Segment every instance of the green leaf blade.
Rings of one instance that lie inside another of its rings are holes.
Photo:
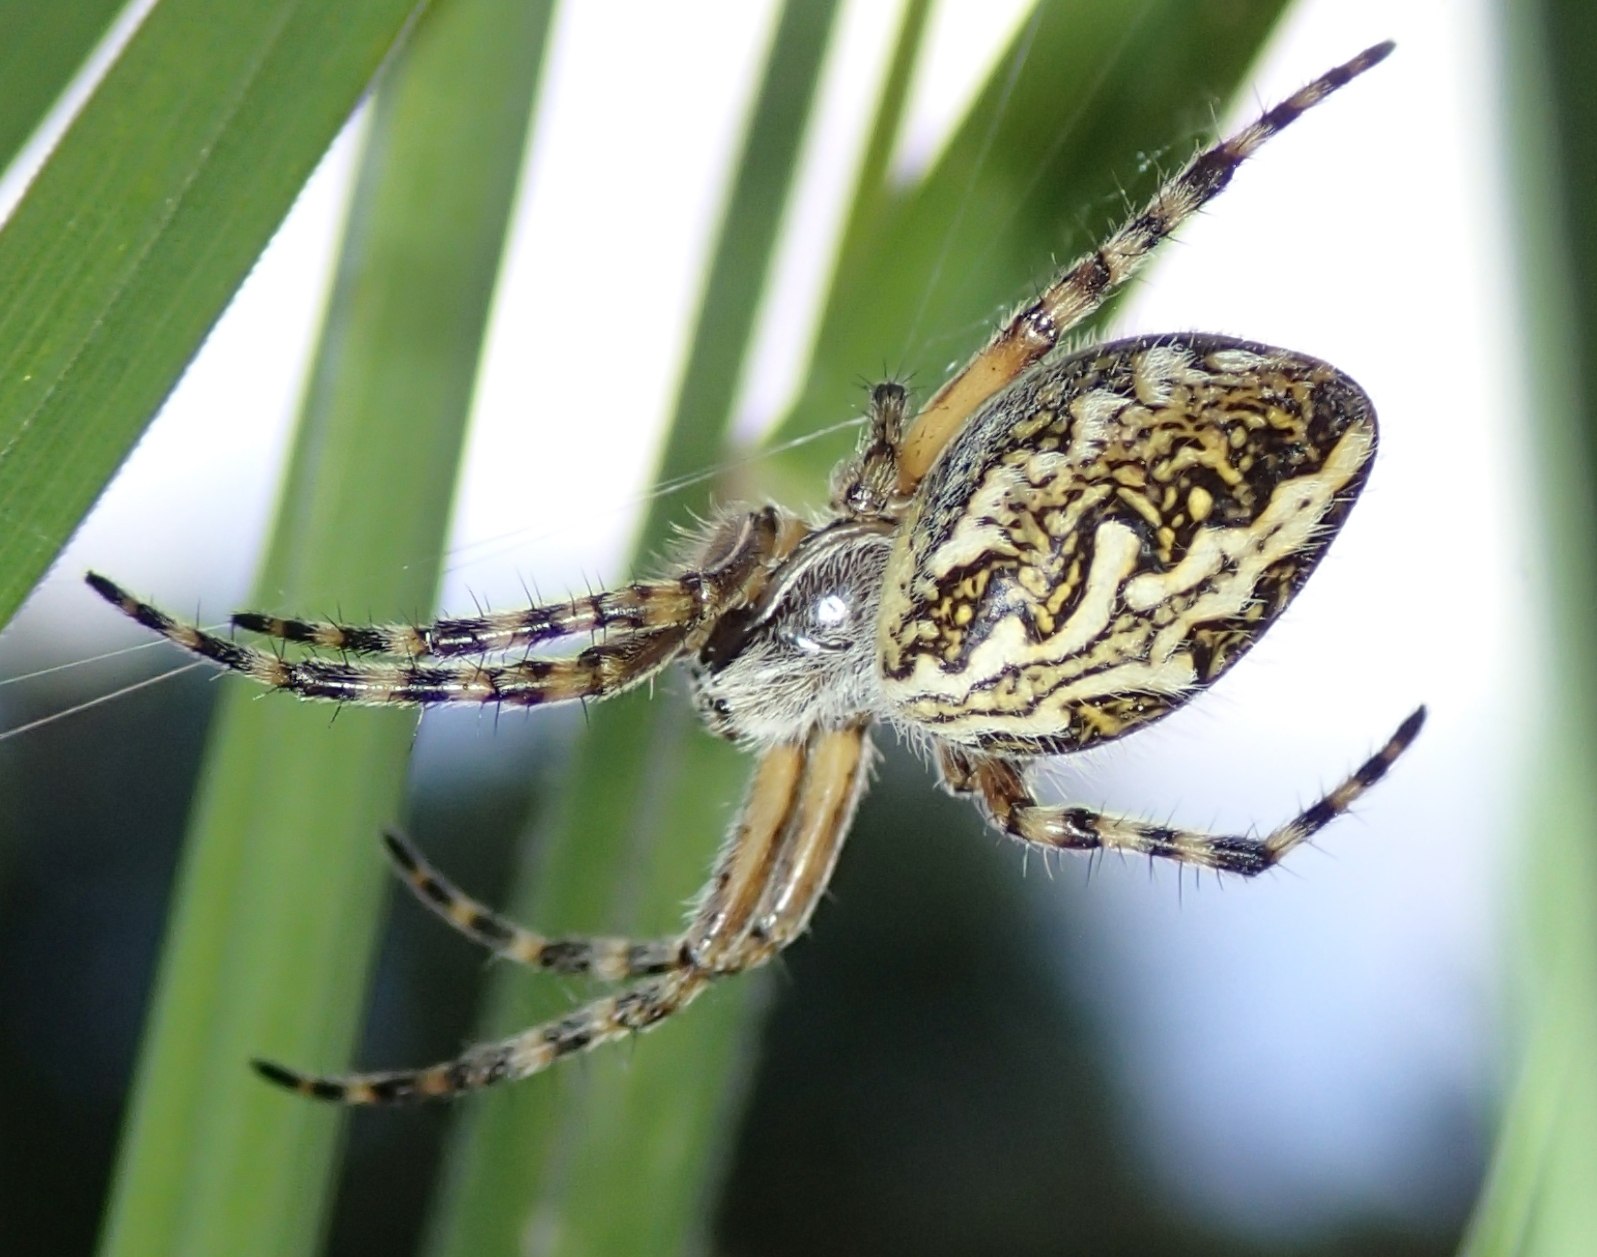
[[[1522,1025],[1515,1079],[1500,1124],[1490,1169],[1461,1251],[1472,1257],[1548,1257],[1597,1249],[1597,1197],[1590,1188],[1597,1156],[1597,899],[1597,829],[1594,825],[1593,748],[1597,743],[1597,678],[1590,641],[1597,586],[1585,551],[1597,528],[1592,489],[1597,482],[1597,429],[1590,401],[1597,392],[1597,163],[1597,106],[1590,89],[1597,38],[1597,13],[1571,0],[1540,0],[1506,8],[1501,18],[1510,179],[1515,196],[1513,238],[1522,347],[1527,351],[1525,420],[1534,466],[1532,542],[1547,559],[1532,581],[1539,604],[1532,613],[1546,637],[1528,648],[1547,656],[1530,722],[1523,797],[1509,816],[1517,846],[1520,952],[1510,972]]]
[[[712,991],[640,1053],[600,1053],[578,1073],[569,1069],[465,1109],[446,1156],[446,1175],[424,1251],[443,1257],[534,1251],[568,1254],[682,1250],[700,1237],[706,1196],[727,1154],[719,1126],[746,1034],[749,989]],[[731,748],[702,738],[679,706],[635,692],[595,709],[567,776],[557,817],[513,895],[512,915],[547,929],[668,933],[680,927],[681,905],[696,889],[727,824],[744,765]],[[837,6],[794,2],[782,9],[710,264],[658,475],[668,478],[721,461],[734,398]],[[507,974],[490,990],[485,1037],[513,1032],[561,1011],[560,992],[530,990],[524,975]],[[655,502],[642,522],[633,563],[656,551],[677,503]]]
[[[0,279],[8,298],[0,320],[0,619],[9,618],[85,513],[187,364],[418,7],[418,0],[378,0],[352,8],[320,0],[240,0],[222,24],[204,0],[166,0],[151,12],[48,161],[0,235]]]
[[[240,682],[229,685],[211,742],[103,1244],[106,1253],[283,1254],[310,1251],[324,1225],[344,1115],[275,1090],[247,1070],[249,1057],[270,1053],[303,1068],[340,1069],[356,1037],[386,878],[376,834],[398,818],[415,717],[398,710],[355,712],[329,725],[330,709],[257,694]],[[265,605],[326,606],[342,597],[395,609],[430,605],[491,294],[515,189],[549,12],[546,4],[464,0],[422,22],[379,93],[317,361],[259,595]]]
[[[7,87],[0,104],[0,169],[10,164],[101,39],[105,37],[123,6],[118,0],[79,0],[71,4],[0,6],[0,79]]]

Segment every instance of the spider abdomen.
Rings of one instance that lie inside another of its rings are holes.
[[[900,527],[886,575],[877,639],[884,698],[897,717],[982,748],[1060,752],[1116,737],[1165,714],[1222,674],[1274,620],[1313,570],[1364,482],[1377,437],[1370,400],[1349,377],[1306,355],[1207,333],[1124,339],[1044,362],[986,405],[940,456]]]

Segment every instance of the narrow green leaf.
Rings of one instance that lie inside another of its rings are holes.
[[[10,164],[123,8],[121,0],[79,0],[66,4],[12,4],[0,6],[0,80],[7,88],[0,100],[0,170]]]
[[[91,505],[197,349],[422,0],[372,0],[353,6],[330,0],[234,0],[221,21],[211,0],[164,0],[149,15],[56,149],[0,236],[0,472],[0,622],[9,618]]]
[[[426,1251],[461,1256],[558,1251],[564,1254],[675,1253],[695,1240],[706,1216],[704,1197],[731,1145],[723,1116],[738,1057],[751,989],[715,991],[640,1053],[612,1052],[464,1109],[445,1161],[445,1188]],[[597,709],[568,776],[561,816],[541,841],[539,859],[514,895],[516,915],[545,928],[671,932],[724,831],[741,766],[731,750],[695,733],[679,706],[634,694]],[[734,398],[836,6],[811,0],[789,0],[775,32],[708,274],[659,475],[664,479],[715,464],[722,456]],[[559,1012],[559,996],[515,973],[493,984],[485,1035],[501,1035]],[[643,522],[635,557],[657,551],[669,518],[666,505],[656,501]]]
[[[889,166],[898,140],[914,71],[920,56],[931,8],[930,0],[909,0],[902,14],[891,61],[886,72],[875,115],[857,175],[827,295],[820,308],[828,312],[837,306],[846,279],[874,245],[878,244],[879,216],[893,203],[888,178]]]
[[[260,695],[241,682],[229,685],[209,749],[103,1246],[107,1254],[298,1254],[310,1251],[323,1225],[342,1114],[270,1088],[246,1068],[252,1055],[270,1055],[306,1068],[343,1068],[356,1034],[385,875],[376,835],[398,817],[414,717],[397,710],[357,711],[330,723],[330,709]],[[431,605],[464,424],[526,134],[549,11],[543,0],[454,0],[422,21],[377,96],[330,306],[259,595],[264,604],[305,610],[347,602],[397,610]]]
[[[1597,1251],[1597,1195],[1592,1192],[1592,1167],[1597,1164],[1597,817],[1593,748],[1597,746],[1597,671],[1592,664],[1591,625],[1597,621],[1597,581],[1589,557],[1597,523],[1592,504],[1597,477],[1597,423],[1591,405],[1597,386],[1597,100],[1589,89],[1597,64],[1597,12],[1577,0],[1542,0],[1505,9],[1506,85],[1518,220],[1515,236],[1531,403],[1542,536],[1550,633],[1551,705],[1536,714],[1538,737],[1527,761],[1535,765],[1516,848],[1521,852],[1524,952],[1515,973],[1527,1036],[1488,1179],[1463,1248],[1471,1257],[1550,1256]]]

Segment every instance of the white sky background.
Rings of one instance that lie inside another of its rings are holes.
[[[1061,978],[1100,1007],[1124,1068],[1123,1095],[1176,1192],[1268,1232],[1356,1201],[1403,1215],[1426,1203],[1410,1164],[1435,1152],[1425,1120],[1436,1095],[1477,1093],[1494,1071],[1494,958],[1503,945],[1495,823],[1507,807],[1518,716],[1505,696],[1528,684],[1508,646],[1526,634],[1535,592],[1524,587],[1509,280],[1497,180],[1496,72],[1481,0],[1314,0],[1290,19],[1252,79],[1266,105],[1372,42],[1396,37],[1398,53],[1273,142],[1159,262],[1121,316],[1121,332],[1205,328],[1309,351],[1350,372],[1375,399],[1383,420],[1381,453],[1362,503],[1291,613],[1209,698],[1136,739],[1057,770],[1060,786],[1088,804],[1108,802],[1207,827],[1270,827],[1367,755],[1421,700],[1432,720],[1416,749],[1350,819],[1264,884],[1177,889],[1175,873],[1109,864],[1094,874],[1091,955],[1061,953]],[[613,578],[674,387],[706,249],[775,6],[728,1],[627,8],[627,39],[618,39],[613,5],[561,7],[524,191],[483,369],[444,605],[518,604],[525,574],[547,593]],[[170,606],[218,620],[247,593],[324,288],[348,183],[353,145],[344,137],[134,457],[16,628],[6,658],[53,663],[135,640],[79,583],[91,565]],[[800,191],[741,413],[746,431],[780,413],[804,358],[812,305],[897,9],[853,0],[834,53]],[[988,2],[944,4],[908,125],[905,160],[925,159],[1008,37]],[[620,363],[581,329],[607,317],[611,292],[648,290],[661,318]],[[494,472],[500,450],[533,440],[545,451],[546,476],[513,491]],[[568,470],[601,426],[615,481],[604,487]],[[1472,497],[1501,510],[1465,534]],[[1477,593],[1464,627],[1447,613],[1462,590]],[[1057,895],[1032,866],[1042,912]],[[883,355],[898,351],[902,330],[884,330]]]

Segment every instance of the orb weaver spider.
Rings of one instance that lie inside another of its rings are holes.
[[[1374,756],[1318,801],[1263,836],[1210,834],[1037,801],[1026,781],[1029,762],[1125,736],[1189,702],[1249,650],[1301,588],[1353,506],[1376,448],[1371,400],[1348,376],[1304,354],[1210,333],[1156,334],[1073,348],[1062,339],[1132,276],[1155,247],[1215,195],[1264,142],[1391,52],[1383,42],[1321,76],[1232,136],[1201,151],[1138,212],[1015,313],[912,419],[898,383],[874,388],[857,452],[834,472],[829,512],[812,522],[774,505],[717,513],[668,575],[560,602],[415,626],[359,626],[248,613],[232,617],[237,628],[366,660],[285,657],[186,625],[93,573],[90,586],[129,617],[194,653],[274,689],[345,704],[542,704],[604,699],[684,663],[705,725],[757,755],[745,803],[682,933],[662,940],[544,936],[509,922],[461,893],[395,834],[386,843],[399,876],[439,916],[494,952],[535,969],[630,984],[561,1018],[424,1069],[322,1077],[256,1061],[262,1075],[310,1097],[358,1105],[443,1096],[534,1075],[564,1057],[653,1026],[683,1008],[715,980],[764,964],[803,933],[830,878],[869,773],[869,728],[879,721],[932,749],[946,790],[972,797],[993,827],[1033,849],[1132,852],[1251,877],[1271,867],[1347,809],[1410,746],[1425,718],[1417,709]],[[534,653],[580,633],[592,642],[571,655]]]

